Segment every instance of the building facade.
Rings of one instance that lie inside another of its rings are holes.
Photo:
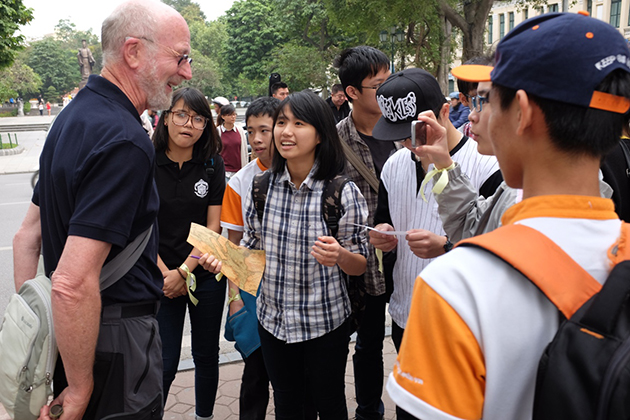
[[[630,39],[630,0],[579,0],[575,2],[564,0],[549,0],[547,5],[540,7],[534,7],[530,5],[523,7],[515,1],[499,1],[495,2],[487,20],[486,29],[486,45],[493,48],[510,30],[523,21],[531,17],[545,13],[558,12],[569,12],[576,13],[580,10],[586,10],[592,16],[608,23],[617,28],[626,39]]]

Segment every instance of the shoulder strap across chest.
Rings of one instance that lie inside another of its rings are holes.
[[[509,264],[535,284],[562,313],[568,319],[585,303],[603,287],[585,270],[548,237],[534,229],[526,226],[517,224],[504,226],[496,230],[486,234],[461,241],[457,246],[471,246],[487,250]],[[620,240],[610,248],[609,255],[614,264],[630,258],[630,251],[626,243],[630,238],[630,227],[623,222]]]

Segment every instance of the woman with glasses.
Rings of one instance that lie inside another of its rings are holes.
[[[192,354],[195,366],[196,419],[212,419],[218,380],[219,340],[226,281],[216,282],[214,274],[197,265],[201,252],[186,242],[191,222],[206,226],[217,233],[221,233],[220,220],[221,206],[225,185],[225,170],[223,160],[220,155],[221,143],[213,122],[209,104],[200,91],[192,88],[181,88],[174,93],[170,109],[162,113],[153,137],[156,153],[156,166],[155,177],[160,199],[158,219],[160,236],[158,262],[164,277],[164,296],[157,316],[162,341],[164,372],[163,377],[165,401],[177,371],[180,355],[185,315],[188,308],[191,322]],[[216,264],[211,268],[217,272]]]
[[[237,114],[234,105],[230,104],[221,107],[220,114],[221,125],[219,126],[218,131],[221,137],[222,149],[221,155],[225,161],[226,182],[237,172],[248,163],[248,145],[246,136],[244,130],[236,125]]]

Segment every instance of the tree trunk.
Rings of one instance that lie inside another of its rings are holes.
[[[440,48],[440,64],[437,66],[436,77],[443,93],[449,93],[448,84],[449,65],[450,61],[451,49],[452,23],[443,15],[441,14],[443,38]]]
[[[482,0],[466,2],[463,6],[463,15],[451,7],[446,0],[440,0],[440,8],[450,23],[454,26],[460,28],[463,34],[463,39],[462,62],[485,53],[484,46],[484,40],[486,20],[495,0]]]

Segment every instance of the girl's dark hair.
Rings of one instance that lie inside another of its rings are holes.
[[[223,116],[226,116],[231,115],[236,112],[234,105],[230,104],[226,104],[221,107],[218,115],[217,116],[217,126],[219,126],[223,124],[225,120],[224,120]]]
[[[178,89],[174,92],[170,108],[162,113],[153,135],[153,140],[154,146],[157,152],[168,151],[168,140],[169,138],[168,129],[164,122],[174,105],[179,101],[183,99],[184,105],[197,114],[207,118],[207,124],[203,131],[201,136],[195,144],[193,148],[193,158],[199,158],[205,162],[214,155],[220,153],[222,146],[218,133],[214,124],[210,108],[207,100],[201,92],[194,88],[186,87]]]
[[[325,101],[309,90],[304,90],[287,96],[280,104],[274,115],[274,131],[278,116],[283,115],[285,109],[289,108],[296,118],[313,126],[318,134],[320,142],[315,148],[315,163],[317,167],[313,178],[320,180],[330,180],[345,170],[346,161],[341,142],[337,132],[334,116],[330,107]],[[278,174],[283,172],[286,164],[286,159],[282,157],[276,147],[274,137],[274,146],[273,159],[271,168],[274,173]]]

